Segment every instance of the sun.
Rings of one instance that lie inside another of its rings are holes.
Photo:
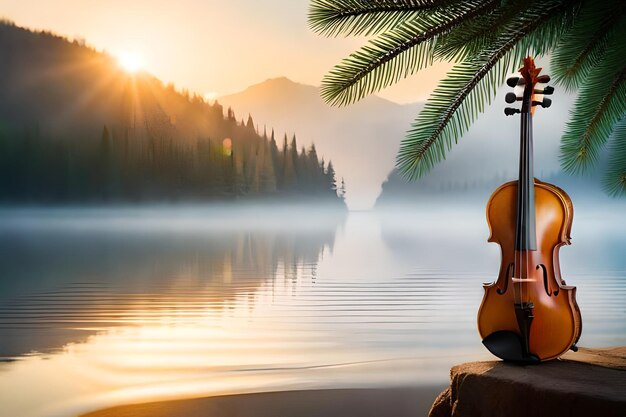
[[[121,67],[126,71],[130,73],[135,73],[142,69],[143,63],[140,55],[136,53],[125,52],[120,54],[118,58],[118,62]]]

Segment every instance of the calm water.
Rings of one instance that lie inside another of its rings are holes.
[[[493,280],[499,265],[499,248],[486,242],[488,232],[481,204],[454,209],[424,208],[417,212],[288,215],[286,211],[181,209],[127,210],[57,210],[1,211],[0,226],[0,417],[71,416],[112,405],[217,394],[291,389],[409,385],[444,383],[452,363],[489,358],[475,330],[475,317],[482,295],[481,282]],[[580,346],[626,345],[626,228],[622,208],[584,209],[577,210],[573,231],[573,245],[562,249],[562,271],[569,284],[577,286],[584,327]]]

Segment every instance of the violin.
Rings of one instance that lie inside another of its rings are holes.
[[[577,350],[576,343],[580,337],[582,329],[581,313],[576,301],[576,287],[567,285],[561,276],[559,261],[559,248],[569,243],[573,216],[573,205],[569,196],[560,187],[541,181],[533,177],[533,152],[532,117],[537,106],[549,107],[552,101],[545,96],[553,93],[554,88],[549,86],[540,87],[550,81],[549,75],[539,75],[542,68],[536,68],[532,57],[526,57],[523,66],[519,71],[522,77],[510,77],[506,83],[511,87],[524,87],[521,98],[513,91],[506,95],[507,104],[521,101],[521,110],[516,108],[505,108],[505,115],[521,114],[519,173],[518,180],[505,183],[495,190],[488,201],[486,211],[490,235],[488,241],[498,243],[501,248],[501,263],[498,278],[494,283],[484,284],[484,294],[478,313],[478,331],[486,348],[494,355],[506,361],[522,363],[537,363],[557,358],[570,349]]]

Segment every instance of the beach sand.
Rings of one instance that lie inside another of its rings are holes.
[[[194,399],[167,401],[120,406],[88,413],[80,417],[335,417],[426,417],[435,398],[445,388],[444,384],[437,386],[370,389],[338,389],[276,392],[230,395]]]

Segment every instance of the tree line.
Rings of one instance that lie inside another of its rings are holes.
[[[103,125],[88,138],[74,135],[60,136],[46,133],[44,129],[36,124],[20,129],[0,125],[0,201],[7,203],[120,203],[178,201],[199,201],[249,199],[312,199],[342,204],[345,191],[344,181],[338,186],[332,162],[325,163],[317,154],[315,146],[298,148],[296,136],[282,138],[282,143],[277,143],[274,132],[258,132],[251,115],[246,122],[236,120],[234,112],[229,108],[225,116],[221,105],[201,103],[211,124],[213,135],[182,140],[176,130],[176,122],[161,111],[153,111],[137,120]]]

